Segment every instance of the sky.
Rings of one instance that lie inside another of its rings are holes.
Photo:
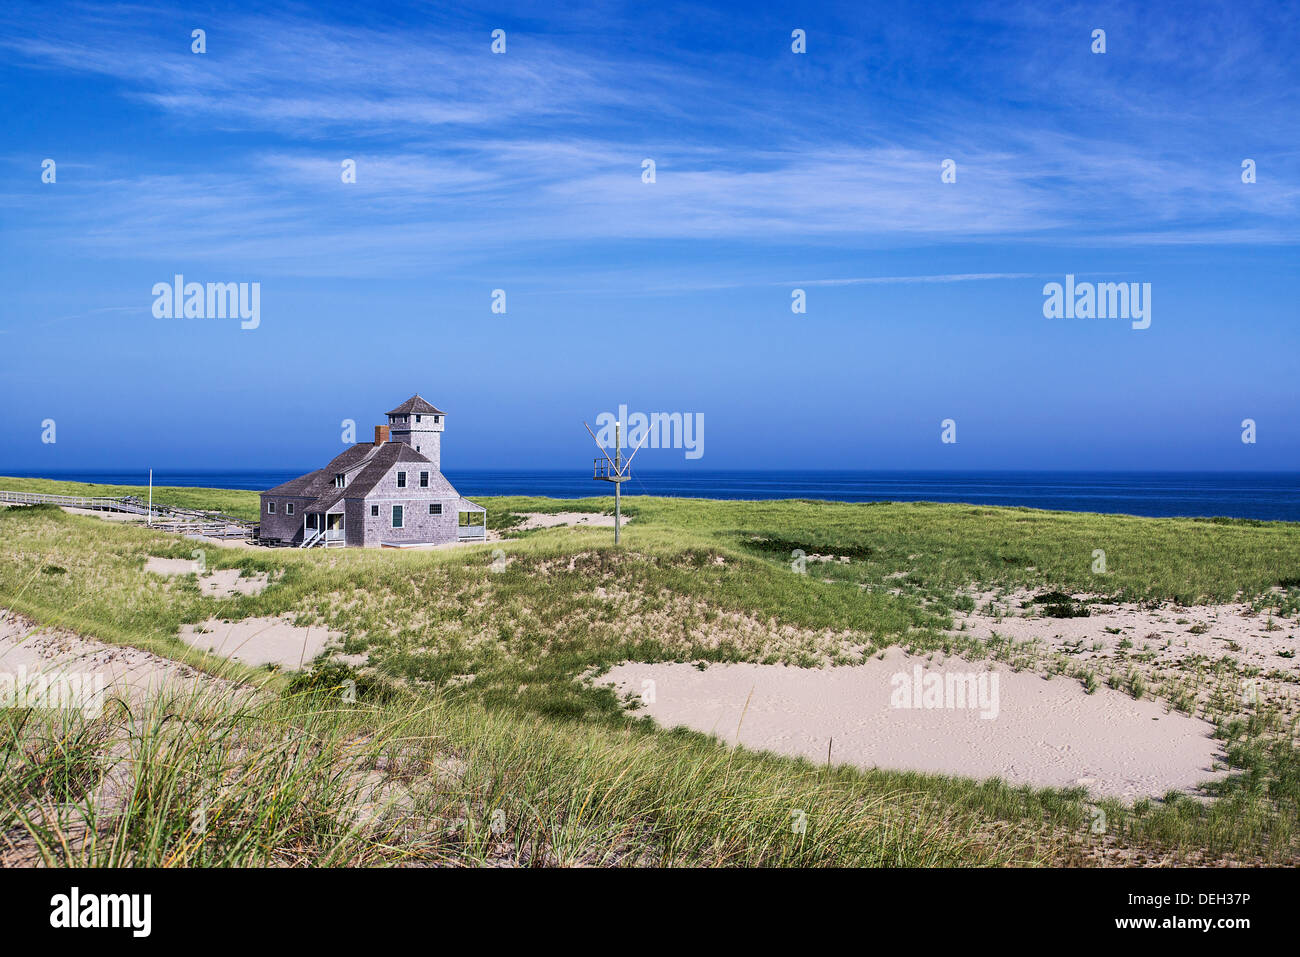
[[[360,4],[5,4],[0,17],[0,470],[316,468],[340,449],[346,419],[364,439],[386,411],[416,392],[447,412],[443,468],[589,468],[595,450],[582,424],[619,410],[684,414],[704,423],[702,454],[647,448],[638,463],[648,468],[1045,469],[1294,469],[1300,467],[1300,307],[1300,6],[1275,3],[853,3]],[[1044,286],[1066,278],[1150,288],[1150,327],[1119,318],[1046,318]],[[154,288],[180,274],[189,282],[258,283],[258,320],[158,316]]]

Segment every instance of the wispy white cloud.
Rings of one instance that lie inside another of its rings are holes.
[[[1213,144],[1214,130],[1185,122],[1197,109],[1235,117],[1243,105],[1210,84],[1194,106],[1160,86],[1157,70],[1180,70],[1176,51],[1210,41],[1200,32],[1172,40],[1135,15],[1107,14],[1113,59],[1061,57],[1058,33],[1073,44],[1093,14],[1081,6],[1047,19],[1038,8],[1013,11],[1019,31],[1049,39],[1008,51],[987,50],[979,68],[957,57],[954,88],[925,99],[899,86],[900,107],[882,114],[862,80],[808,67],[835,95],[812,100],[793,83],[774,83],[762,58],[727,52],[711,63],[687,56],[633,56],[561,36],[516,31],[507,56],[492,56],[481,24],[454,20],[417,29],[230,17],[212,22],[207,57],[192,56],[174,31],[144,30],[140,19],[99,17],[67,27],[50,17],[35,31],[6,22],[0,45],[31,68],[98,74],[193,137],[211,136],[222,145],[221,157],[165,165],[156,153],[123,154],[116,144],[58,187],[85,199],[53,209],[28,193],[0,195],[0,204],[41,214],[20,218],[17,229],[109,256],[171,255],[209,261],[236,260],[299,273],[386,275],[518,250],[646,240],[875,247],[1000,239],[1094,245],[1295,243],[1300,237],[1300,156],[1276,145],[1282,131],[1264,129],[1249,144]],[[1240,30],[1223,34],[1219,52],[1236,64],[1271,50],[1274,40]],[[984,84],[1003,65],[1026,85],[1023,104],[988,99]],[[869,50],[847,50],[879,70],[904,68],[903,54],[886,35]],[[1293,85],[1256,90],[1248,112],[1270,118],[1294,98]],[[1263,158],[1259,183],[1245,187],[1236,164],[1249,152]],[[1226,86],[1236,73],[1202,50],[1191,55]],[[259,130],[262,143],[241,148],[228,130]],[[341,159],[357,159],[357,184],[339,182]],[[1289,68],[1266,55],[1258,75],[1277,78]],[[957,183],[940,183],[939,163],[957,160]],[[641,160],[657,162],[657,183],[641,182]],[[895,277],[900,281],[975,281],[965,278]],[[1034,81],[1070,109],[1046,101]]]

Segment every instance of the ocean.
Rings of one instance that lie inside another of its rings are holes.
[[[930,501],[1153,516],[1221,516],[1250,519],[1300,521],[1300,472],[886,471],[699,470],[637,470],[623,489],[625,496],[644,495],[730,499],[820,499],[848,502],[893,501]],[[612,494],[611,487],[575,470],[453,470],[444,473],[463,495],[532,495],[572,498]],[[296,470],[154,470],[154,484],[264,490],[311,469]],[[147,472],[84,471],[5,474],[111,484],[146,484]]]

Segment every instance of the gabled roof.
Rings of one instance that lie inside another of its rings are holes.
[[[429,487],[420,489],[417,475],[409,476],[406,491],[446,498],[460,498],[459,493],[426,456],[404,442],[389,442],[377,446],[370,443],[357,444],[344,451],[323,468],[291,480],[264,493],[270,495],[312,496],[315,500],[303,508],[304,513],[325,512],[345,499],[365,498],[394,466],[403,463],[430,466]],[[345,488],[335,488],[334,475],[358,470]]]
[[[269,490],[266,494],[301,496],[311,495],[318,496],[324,493],[327,488],[332,488],[334,477],[338,473],[351,471],[363,463],[383,446],[375,446],[371,443],[358,443],[346,449],[329,462],[325,467],[290,480]]]
[[[380,451],[353,480],[346,489],[338,490],[347,498],[365,497],[393,466],[400,463],[425,464],[432,466],[432,461],[405,442],[391,442],[379,447]],[[428,491],[440,491],[445,485],[448,494],[458,494],[436,468],[430,467],[430,489],[422,490],[408,478],[407,490]]]
[[[432,414],[446,414],[438,409],[416,394],[386,414],[391,416],[411,413]]]

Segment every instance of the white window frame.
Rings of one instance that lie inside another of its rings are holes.
[[[391,506],[390,521],[390,526],[395,529],[399,529],[404,528],[404,506],[400,504],[395,504]]]
[[[403,470],[396,472],[396,487],[402,489],[407,487],[407,472]]]
[[[275,503],[272,501],[267,501],[267,510],[268,514],[275,514]]]
[[[286,504],[286,515],[294,515],[294,504],[290,502]]]
[[[429,515],[442,515],[442,503],[429,503]]]

